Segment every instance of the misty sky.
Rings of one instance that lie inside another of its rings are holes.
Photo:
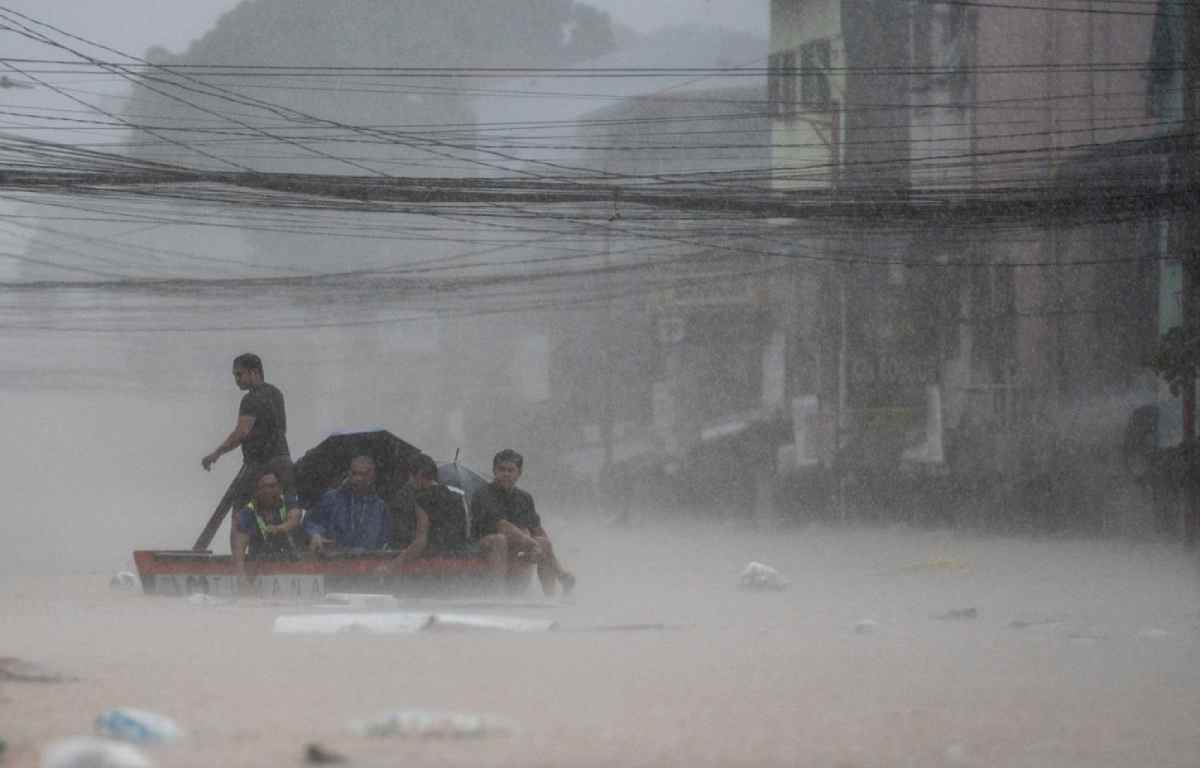
[[[236,6],[240,0],[189,0],[185,2],[164,2],[160,0],[107,0],[95,3],[82,3],[77,0],[9,0],[4,6],[37,18],[74,33],[140,56],[151,45],[162,45],[175,52],[181,52],[189,42],[209,29],[220,15]],[[638,0],[591,0],[590,4],[612,14],[616,19],[643,32],[667,25],[686,23],[707,23],[741,29],[766,35],[768,23],[768,0],[762,0]],[[6,38],[6,56],[31,54],[45,56],[45,48]]]

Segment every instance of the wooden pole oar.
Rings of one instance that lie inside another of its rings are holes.
[[[206,525],[192,547],[193,551],[202,552],[208,550],[210,544],[224,520],[234,499],[243,474],[247,470],[244,464],[227,489],[224,495],[211,515]]]

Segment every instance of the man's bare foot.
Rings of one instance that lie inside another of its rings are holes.
[[[568,596],[572,593],[576,583],[576,579],[574,575],[567,571],[561,571],[558,577],[563,597]]]

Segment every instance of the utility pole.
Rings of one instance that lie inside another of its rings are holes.
[[[1184,43],[1183,56],[1183,130],[1177,150],[1181,160],[1183,187],[1195,198],[1195,186],[1200,180],[1200,141],[1196,138],[1200,130],[1200,72],[1200,4],[1192,0],[1172,4],[1172,12],[1183,14]],[[1182,393],[1183,439],[1187,464],[1184,473],[1185,516],[1184,525],[1184,539],[1187,546],[1195,546],[1200,528],[1200,479],[1197,474],[1196,416],[1196,380],[1193,372]],[[1189,336],[1194,334],[1198,324],[1200,309],[1200,218],[1191,210],[1183,215],[1179,243],[1183,268],[1182,327]]]

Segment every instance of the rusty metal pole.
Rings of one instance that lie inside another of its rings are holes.
[[[1183,108],[1184,128],[1178,148],[1182,161],[1182,185],[1194,199],[1196,186],[1200,178],[1200,97],[1196,90],[1200,87],[1200,3],[1191,0],[1175,4],[1174,12],[1184,13],[1183,90]],[[1184,537],[1186,546],[1195,547],[1200,529],[1200,480],[1197,476],[1196,415],[1196,381],[1194,376],[1186,382],[1182,396],[1183,415],[1183,439],[1187,464],[1184,473],[1185,518]],[[1200,309],[1200,217],[1189,208],[1184,215],[1180,240],[1183,268],[1182,328],[1191,336],[1196,328]]]

